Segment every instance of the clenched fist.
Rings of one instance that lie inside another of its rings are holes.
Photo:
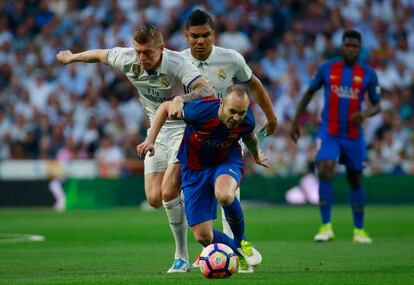
[[[72,62],[73,54],[70,50],[66,50],[64,51],[60,51],[56,56],[57,61],[62,64],[68,64]]]

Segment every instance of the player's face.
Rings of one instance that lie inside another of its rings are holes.
[[[136,54],[136,56],[142,68],[147,71],[157,69],[161,62],[161,57],[163,49],[163,46],[159,47],[156,46],[153,41],[144,44],[140,44],[134,41],[134,46]]]
[[[221,101],[221,107],[220,105],[221,113],[221,120],[227,127],[231,129],[236,128],[242,123],[244,119],[247,114],[249,103],[249,98],[241,98],[235,94],[229,94],[225,99]]]
[[[360,43],[358,39],[354,38],[345,38],[343,41],[342,50],[345,61],[351,63],[355,62],[358,58],[360,51]]]
[[[188,29],[185,34],[189,46],[192,54],[195,58],[199,60],[203,60],[207,59],[210,54],[212,50],[212,46],[214,42],[215,38],[215,33],[209,25],[201,25],[199,26],[193,26]]]

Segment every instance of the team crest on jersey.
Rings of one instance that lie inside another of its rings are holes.
[[[357,83],[357,84],[362,82],[362,78],[359,76],[355,76],[353,79],[354,82]]]
[[[159,81],[161,85],[161,86],[166,87],[170,86],[169,85],[168,75],[167,77],[167,75],[163,75],[159,77]]]
[[[132,67],[132,71],[137,77],[141,72],[141,66],[138,64],[133,64]]]
[[[226,78],[226,74],[224,70],[225,69],[220,69],[218,72],[218,79],[222,81],[224,81]]]

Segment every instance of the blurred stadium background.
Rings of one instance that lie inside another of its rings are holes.
[[[179,50],[187,48],[183,25],[193,9],[202,8],[215,16],[217,45],[234,49],[243,54],[256,75],[264,84],[272,100],[280,125],[278,133],[261,141],[272,166],[268,171],[257,167],[246,157],[247,172],[242,187],[244,201],[265,202],[275,205],[285,204],[287,190],[292,189],[290,202],[301,203],[315,202],[315,182],[312,178],[313,141],[322,104],[322,95],[313,100],[302,120],[305,124],[302,137],[297,146],[292,143],[287,134],[295,107],[317,66],[324,59],[338,55],[343,31],[348,28],[355,28],[363,34],[363,50],[360,58],[375,67],[382,90],[382,113],[366,121],[364,127],[368,148],[368,161],[364,181],[367,191],[367,204],[394,204],[391,213],[402,213],[388,222],[413,245],[413,231],[403,232],[403,228],[413,228],[413,221],[395,222],[412,213],[414,178],[414,2],[410,0],[237,0],[206,0],[202,1],[170,0],[85,0],[16,1],[2,0],[0,4],[0,207],[54,207],[58,209],[96,209],[126,206],[135,207],[144,201],[143,178],[143,162],[135,157],[135,146],[144,139],[148,123],[136,98],[137,92],[124,76],[103,65],[78,63],[65,66],[58,65],[54,57],[58,51],[68,49],[77,52],[89,49],[131,45],[134,28],[144,22],[155,23],[162,28],[168,48]],[[54,220],[45,232],[53,237],[55,233],[50,227],[60,228],[52,212],[30,212],[2,209],[0,213],[0,233],[15,232],[42,232],[42,227],[29,226],[32,217]],[[344,177],[340,175],[335,179],[335,203],[348,203],[347,188]],[[318,224],[317,209],[300,209],[304,218],[313,214],[309,233],[296,235],[309,241]],[[0,267],[0,273],[9,273],[8,285],[18,272]],[[258,240],[270,233],[259,229],[256,235]],[[257,108],[256,113],[257,122],[263,122],[264,118]],[[20,258],[11,250],[2,257]],[[375,230],[387,232],[379,220]],[[121,219],[138,213],[130,210],[127,215],[117,214]],[[408,261],[406,270],[413,272],[413,263]],[[113,209],[101,214],[108,217],[114,214]],[[404,261],[409,259],[401,253],[396,258]],[[51,278],[35,284],[54,283]],[[0,257],[0,265],[10,264]],[[373,212],[382,215],[382,207]],[[292,228],[291,237],[299,233]],[[299,222],[294,218],[288,218],[291,223]],[[307,219],[302,226],[308,230]],[[280,217],[276,208],[272,214]],[[252,216],[262,214],[253,210]],[[289,217],[289,209],[282,209]],[[164,220],[161,227],[168,229]],[[106,233],[108,242],[112,234]],[[79,212],[73,211],[78,219]]]
[[[375,66],[383,92],[382,103],[383,113],[365,122],[365,133],[369,148],[366,175],[374,177],[370,183],[381,185],[373,182],[387,180],[383,175],[397,175],[393,181],[394,189],[406,188],[413,180],[404,176],[399,184],[400,176],[414,175],[414,3],[408,0],[393,1],[389,0],[309,1],[292,0],[258,1],[207,0],[203,1],[162,0],[152,1],[58,1],[0,1],[0,178],[3,191],[16,187],[27,190],[27,183],[9,183],[28,179],[34,189],[46,187],[38,181],[53,178],[63,178],[64,191],[90,190],[105,187],[114,190],[120,188],[132,197],[119,199],[132,204],[142,199],[142,177],[143,163],[136,158],[135,147],[145,136],[148,123],[138,102],[136,89],[123,76],[103,65],[78,63],[65,66],[58,65],[54,57],[59,50],[70,49],[77,52],[89,49],[131,45],[131,36],[137,24],[152,22],[162,27],[168,48],[179,50],[187,48],[183,25],[193,9],[202,7],[215,16],[218,45],[235,49],[244,55],[255,73],[265,85],[271,97],[280,125],[279,131],[273,136],[263,140],[262,145],[273,167],[267,170],[255,166],[246,158],[247,177],[266,176],[269,181],[263,189],[269,192],[252,195],[248,186],[245,192],[247,196],[273,202],[284,202],[283,193],[299,182],[298,176],[309,173],[314,153],[313,141],[322,104],[322,95],[313,101],[302,119],[305,123],[304,134],[296,148],[286,133],[296,105],[320,60],[338,55],[343,31],[347,28],[356,28],[363,33],[363,51],[360,58]],[[10,201],[2,200],[3,205],[9,204],[20,197],[10,197]],[[257,109],[256,116],[259,122],[265,120]],[[72,206],[83,202],[71,200]],[[25,199],[25,203],[30,205],[30,199]],[[114,194],[106,200],[114,199]]]

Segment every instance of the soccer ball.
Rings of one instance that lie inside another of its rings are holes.
[[[238,260],[237,256],[232,249],[228,246],[224,244],[220,243],[215,243],[209,245],[201,252],[199,260],[199,267],[201,272],[205,277],[210,278],[225,278],[229,277],[236,272],[238,264]]]

